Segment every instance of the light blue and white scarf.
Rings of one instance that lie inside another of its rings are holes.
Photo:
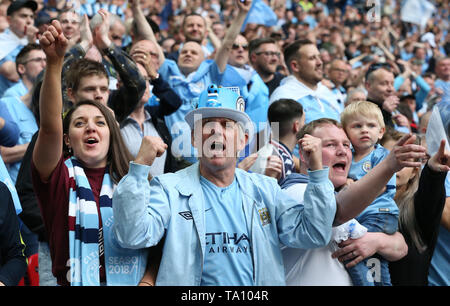
[[[99,219],[97,205],[87,177],[82,166],[76,158],[72,157],[66,160],[64,164],[68,167],[70,184],[69,197],[69,263],[70,269],[67,275],[68,280],[72,286],[100,286],[99,271],[100,267],[99,252]],[[111,286],[116,285],[129,286],[137,285],[145,272],[148,250],[138,250],[126,249],[119,246],[115,238],[112,228],[114,222],[112,206],[112,197],[115,186],[106,168],[100,193],[99,202],[103,228],[105,265],[106,275],[106,285]]]

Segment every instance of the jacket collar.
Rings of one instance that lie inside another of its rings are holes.
[[[199,166],[199,162],[197,162],[192,165],[182,170],[183,172],[182,177],[175,187],[183,196],[190,196],[201,189],[200,178]],[[241,192],[249,197],[253,200],[257,202],[261,202],[261,196],[259,192],[254,190],[256,188],[253,179],[244,171],[236,167],[235,175],[238,183],[240,187],[246,186],[246,188],[240,188]],[[252,186],[251,189],[247,187]]]

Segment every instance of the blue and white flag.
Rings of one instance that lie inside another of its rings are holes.
[[[263,25],[268,26],[273,26],[277,24],[277,17],[271,7],[266,4],[263,0],[254,0],[241,29],[241,31],[244,31],[247,24],[250,23]]]
[[[427,22],[432,16],[432,15],[436,9],[433,4],[426,0],[405,0],[401,9],[401,19],[403,22],[407,22],[419,25],[423,30],[425,27]]]

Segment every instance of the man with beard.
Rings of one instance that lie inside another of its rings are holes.
[[[302,104],[306,116],[305,121],[306,124],[316,119],[323,118],[330,118],[339,121],[339,109],[336,107],[337,103],[336,99],[332,92],[325,86],[320,83],[323,78],[323,63],[320,57],[320,53],[315,44],[308,40],[297,40],[287,47],[284,51],[284,58],[291,75],[283,79],[280,86],[274,91],[270,98],[270,103],[280,99],[293,99]]]
[[[281,81],[284,77],[281,73],[277,72],[277,68],[280,63],[280,58],[281,54],[275,40],[271,38],[259,38],[251,41],[249,45],[249,59],[252,66],[257,72],[269,90],[269,97],[278,86],[279,86]]]

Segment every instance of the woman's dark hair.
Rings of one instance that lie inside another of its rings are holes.
[[[103,115],[110,130],[110,143],[107,156],[107,163],[109,167],[109,172],[114,183],[118,183],[122,177],[128,173],[129,163],[133,158],[126,146],[121,134],[119,126],[111,110],[99,102],[91,100],[83,100],[74,105],[66,114],[63,119],[63,134],[68,135],[70,125],[73,114],[75,110],[84,105],[91,105],[98,108]],[[72,155],[69,151],[69,149],[63,141],[63,148],[64,156],[67,157]]]

